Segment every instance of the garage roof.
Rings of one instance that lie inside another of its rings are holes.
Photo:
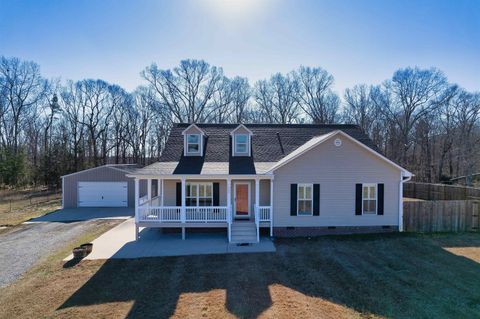
[[[123,171],[126,173],[130,173],[135,171],[140,168],[141,168],[141,166],[137,164],[107,164],[105,165],[98,166],[96,167],[90,168],[76,172],[75,172],[61,176],[62,178],[75,175],[80,174],[84,172],[106,167],[118,170]]]

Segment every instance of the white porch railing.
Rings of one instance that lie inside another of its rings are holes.
[[[198,222],[205,223],[228,222],[229,220],[228,208],[223,206],[207,207],[185,207],[184,212],[181,206],[173,206],[169,207],[165,206],[141,206],[138,208],[139,214],[139,221],[157,222],[164,223],[172,222],[189,223]]]
[[[260,222],[271,221],[271,206],[260,206],[258,207],[259,213],[259,218]]]
[[[177,207],[173,206],[169,207],[140,206],[139,209],[139,220],[142,221],[168,222],[181,222],[181,207]]]
[[[227,207],[220,207],[214,206],[216,207],[186,207],[186,219],[185,217],[186,222],[206,222],[204,223],[213,222],[227,222]]]

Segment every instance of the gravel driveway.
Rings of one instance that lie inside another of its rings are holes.
[[[57,249],[61,248],[67,242],[80,235],[100,221],[87,221],[67,223],[40,223],[24,224],[7,231],[0,233],[0,288],[3,288],[14,281],[32,266],[43,256],[50,254]]]

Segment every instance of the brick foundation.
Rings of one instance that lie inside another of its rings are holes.
[[[381,233],[397,232],[399,227],[395,225],[391,225],[389,226],[350,226],[328,227],[274,227],[273,233],[275,237],[310,237],[324,235],[353,234]]]

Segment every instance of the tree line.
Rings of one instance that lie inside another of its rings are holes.
[[[57,185],[64,174],[107,163],[138,163],[144,165],[156,161],[160,156],[173,123],[314,123],[318,124],[349,123],[356,124],[373,139],[381,152],[416,174],[416,181],[441,182],[457,176],[473,174],[478,171],[480,135],[480,93],[467,91],[449,81],[440,70],[409,67],[395,71],[392,77],[377,85],[359,84],[347,89],[340,97],[333,89],[334,77],[321,67],[301,67],[287,74],[278,73],[251,85],[246,77],[226,77],[222,69],[201,60],[183,60],[175,68],[163,70],[153,63],[140,73],[145,83],[130,93],[119,86],[102,80],[87,79],[63,82],[42,77],[38,63],[0,56],[0,184],[9,185],[36,184]]]

